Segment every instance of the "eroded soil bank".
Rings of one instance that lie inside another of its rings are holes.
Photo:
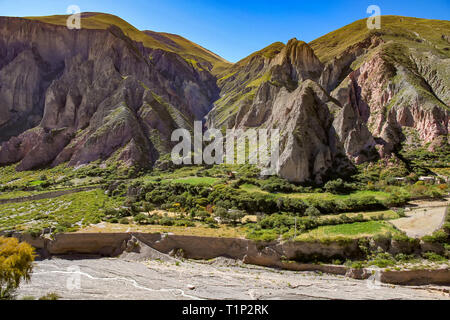
[[[302,262],[316,260],[323,261],[335,259],[358,258],[362,254],[360,244],[357,240],[324,243],[318,242],[256,242],[244,239],[201,237],[166,234],[122,233],[112,233],[92,234],[72,233],[55,235],[55,239],[33,238],[26,234],[14,234],[22,241],[26,241],[36,247],[41,257],[46,258],[63,255],[96,255],[102,257],[119,257],[136,261],[146,261],[154,259],[162,260],[166,256],[178,257],[182,259],[207,260],[224,257],[243,262],[245,264],[296,271],[316,271],[359,279],[367,279],[375,277],[382,283],[409,285],[450,285],[450,272],[448,265],[429,270],[418,269],[414,270],[403,270],[353,269],[342,265],[314,264],[307,264]],[[368,244],[375,248],[379,247],[392,254],[401,253],[439,252],[443,250],[442,246],[425,243],[418,244],[409,242],[385,241],[376,242],[372,240]]]

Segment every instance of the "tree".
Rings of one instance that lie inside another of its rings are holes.
[[[231,209],[228,214],[228,220],[233,226],[237,225],[238,222],[242,222],[241,221],[246,215],[246,213],[242,211],[235,209]]]
[[[324,187],[327,192],[334,194],[346,194],[350,193],[355,190],[354,189],[352,185],[344,182],[341,178],[336,180],[330,181],[326,183]]]
[[[146,215],[142,213],[139,214],[134,217],[134,221],[139,224],[142,225],[147,223],[147,219],[148,219],[147,215]]]
[[[0,237],[0,299],[13,299],[16,290],[23,280],[28,281],[30,280],[35,255],[34,250],[30,245],[24,242],[20,243],[16,238],[8,238]]]
[[[215,212],[215,216],[219,217],[222,223],[227,224],[231,224],[235,226],[237,223],[241,221],[241,219],[245,217],[246,213],[242,211],[236,209],[232,209],[228,210],[224,208],[220,207],[216,207]]]
[[[216,207],[214,211],[214,215],[217,217],[219,217],[221,221],[225,221],[227,219],[228,211],[228,210],[222,207]]]
[[[321,213],[316,207],[312,206],[311,206],[306,209],[305,214],[306,215],[310,217],[317,217],[321,215]]]

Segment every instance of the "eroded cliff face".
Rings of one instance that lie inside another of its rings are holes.
[[[17,170],[24,170],[65,163],[75,166],[97,160],[119,161],[125,164],[150,167],[161,155],[172,151],[171,134],[177,128],[191,129],[194,120],[205,120],[207,127],[224,129],[279,128],[281,132],[281,160],[278,167],[279,174],[291,181],[320,183],[332,177],[350,172],[355,164],[390,156],[400,150],[404,144],[435,149],[449,142],[450,69],[449,22],[407,18],[383,17],[383,29],[369,32],[363,19],[308,44],[293,38],[286,44],[277,42],[232,65],[210,52],[179,36],[119,27],[124,21],[109,25],[102,21],[89,21],[91,29],[69,30],[64,26],[17,18],[0,17],[0,165],[18,163]],[[94,19],[97,13],[83,15],[83,19]]]
[[[235,74],[224,83],[225,91],[229,92],[230,88],[246,88],[252,92],[251,97],[241,101],[235,114],[231,115],[223,122],[217,121],[217,116],[222,110],[214,109],[208,116],[210,126],[223,125],[228,128],[240,129],[259,128],[271,129],[276,128],[280,129],[281,134],[280,149],[280,159],[277,169],[279,175],[293,182],[305,182],[322,183],[328,178],[339,173],[344,174],[349,172],[354,168],[347,158],[333,126],[333,114],[329,111],[342,108],[318,83],[324,67],[311,48],[304,42],[293,39],[277,52],[273,52],[270,47],[260,54],[253,57],[237,69]],[[226,99],[234,96],[238,93],[247,92],[234,89],[229,95],[225,94],[223,100],[224,104],[215,108],[231,107],[227,104]],[[268,57],[267,50],[271,51],[272,55]],[[245,75],[247,81],[241,82]]]
[[[434,56],[426,58],[423,54],[392,42],[388,42],[375,49],[359,68],[349,74],[339,87],[332,92],[332,96],[340,102],[343,108],[336,116],[335,127],[346,147],[347,154],[359,162],[370,160],[374,155],[373,148],[378,149],[380,156],[384,157],[399,149],[402,142],[411,143],[417,142],[423,146],[427,146],[432,150],[446,142],[448,138],[449,102],[448,94],[450,86],[448,78],[444,75],[449,73],[449,58]]]
[[[278,126],[283,133],[281,141],[282,151],[278,171],[281,176],[293,182],[313,182],[320,184],[336,174],[345,174],[352,170],[352,166],[346,157],[341,144],[336,135],[332,116],[328,108],[335,104],[318,84],[311,80],[307,80],[291,93],[287,93],[284,88],[275,99],[272,116],[268,121],[269,126],[274,127]]]
[[[450,29],[450,24],[444,21],[429,26],[427,20],[408,18],[397,19],[389,16],[383,20],[384,26],[380,31],[369,31],[362,20],[313,42],[314,49],[326,44],[327,50],[318,50],[326,59],[323,64],[308,44],[292,39],[286,46],[274,44],[252,55],[238,63],[218,82],[223,94],[208,117],[208,126],[232,128],[276,127],[282,129],[283,154],[279,174],[292,181],[301,182],[310,181],[321,182],[324,177],[329,178],[334,170],[344,174],[351,169],[350,161],[356,164],[393,156],[404,146],[425,147],[434,150],[449,142],[450,54],[446,37],[435,37],[433,31]],[[305,88],[310,88],[314,94],[305,94]],[[298,139],[298,132],[302,132],[303,142]],[[336,56],[330,56],[328,51],[336,52]],[[349,32],[353,32],[351,37],[344,35]],[[323,119],[330,119],[331,124]]]
[[[17,18],[0,18],[0,136],[3,143],[0,149],[0,164],[19,163],[17,170],[27,170],[50,164],[55,165],[68,161],[70,165],[78,165],[97,160],[105,160],[112,157],[129,165],[151,166],[161,153],[170,148],[169,128],[185,127],[195,120],[201,120],[211,108],[212,102],[217,99],[218,91],[214,78],[209,72],[197,68],[175,53],[144,47],[142,43],[133,41],[125,35],[120,28],[113,26],[106,30],[84,29],[71,31],[65,27]]]

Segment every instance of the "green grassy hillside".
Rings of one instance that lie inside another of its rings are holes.
[[[396,16],[381,16],[381,30],[371,30],[367,28],[367,19],[362,19],[323,36],[309,43],[314,50],[316,54],[322,62],[328,62],[334,57],[340,55],[349,47],[364,40],[372,34],[380,34],[384,40],[408,40],[412,42],[429,46],[433,46],[438,50],[449,55],[450,51],[446,50],[450,45],[447,40],[443,39],[443,35],[450,35],[450,21],[424,19]]]
[[[124,20],[114,15],[101,13],[82,13],[82,19],[81,24],[82,28],[91,29],[106,29],[113,24],[118,27],[129,37],[135,41],[142,42],[146,47],[160,49],[177,53],[187,59],[193,59],[200,63],[209,62],[215,70],[222,70],[231,65],[230,63],[216,54],[180,36],[172,34],[149,31],[141,31],[136,28]],[[53,15],[55,16],[33,17],[25,17],[25,19],[35,20],[50,24],[61,25],[66,25],[69,15]]]

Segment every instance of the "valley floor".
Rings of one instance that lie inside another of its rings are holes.
[[[352,299],[377,300],[402,299],[450,300],[449,287],[436,287],[430,286],[410,287],[381,284],[374,286],[372,282],[311,272],[292,272],[253,266],[221,258],[210,261],[180,261],[169,257],[165,260],[155,260],[144,262],[128,261],[121,259],[93,259],[81,258],[73,260],[57,258],[37,262],[30,283],[22,285],[19,291],[19,298],[41,297],[49,293],[55,293],[63,299],[101,299],[114,300],[123,299],[127,300],[142,299],[162,300],[171,299],[187,300],[198,299],[233,299],[244,300],[255,299],[268,300],[273,299],[306,300]]]

